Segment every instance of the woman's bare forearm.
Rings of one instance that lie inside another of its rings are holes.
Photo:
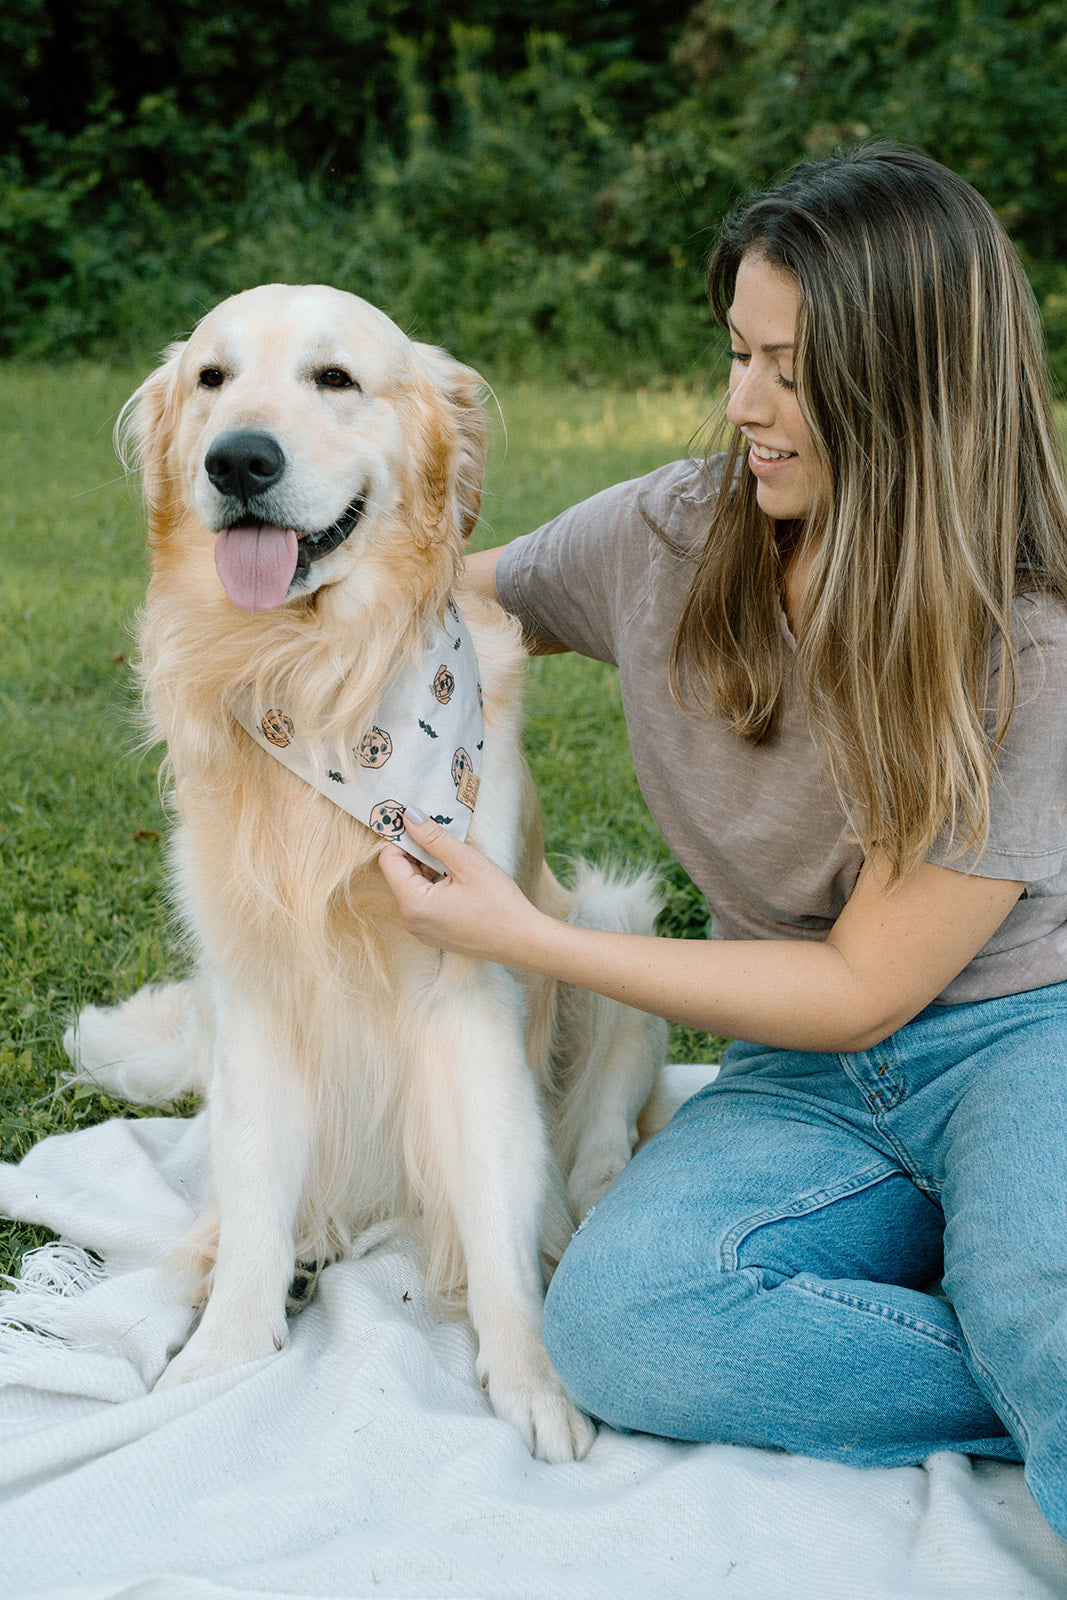
[[[506,937],[514,964],[577,984],[637,1008],[704,1031],[781,1047],[822,1051],[869,1050],[931,1003],[987,942],[1017,899],[1023,885],[923,864],[891,892],[884,863],[872,861],[865,868],[849,902],[824,941],[758,939],[739,941],[661,939],[562,926],[542,914],[516,922]]]
[[[522,944],[506,963],[562,979],[633,1007],[704,1032],[783,1047],[814,1050],[847,1050],[865,1048],[873,1042],[861,1028],[864,1008],[847,964],[831,945],[793,941],[710,941],[671,939],[587,930],[544,917],[542,924],[527,926]]]
[[[892,888],[886,864],[876,858],[865,865],[850,900],[823,942],[788,940],[694,941],[612,933],[576,927],[536,910],[507,875],[471,846],[458,843],[438,824],[409,812],[408,831],[449,870],[434,882],[392,846],[380,858],[409,931],[429,945],[554,977],[703,1031],[789,1048],[839,1052],[871,1048],[933,1000],[987,942],[1017,899],[1023,885],[923,864]]]

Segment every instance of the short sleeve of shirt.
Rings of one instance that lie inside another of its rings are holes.
[[[990,829],[987,847],[980,855],[971,849],[959,854],[947,837],[939,841],[929,859],[947,867],[988,877],[1037,883],[1067,874],[1067,607],[1050,595],[1025,595],[1017,601],[1013,641],[1017,655],[1014,710],[998,755],[990,791]],[[994,728],[1000,671],[999,663],[991,673],[988,726]]]
[[[624,627],[647,598],[650,581],[649,543],[651,538],[677,540],[687,554],[696,527],[706,533],[708,514],[702,514],[716,494],[714,467],[696,459],[673,463],[642,478],[608,488],[508,546],[498,560],[495,577],[500,602],[518,618],[528,635],[618,666],[617,641]]]

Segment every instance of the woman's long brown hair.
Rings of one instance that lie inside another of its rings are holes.
[[[988,835],[990,778],[1014,700],[1013,605],[1018,592],[1046,589],[1067,600],[1067,494],[1051,410],[1036,307],[1016,252],[989,206],[958,176],[916,151],[878,144],[797,168],[778,188],[756,196],[728,218],[708,268],[711,306],[724,324],[741,258],[753,255],[795,280],[799,299],[794,368],[798,400],[815,444],[817,503],[802,526],[775,523],[756,505],[755,480],[742,464],[746,441],[735,430],[728,445],[717,512],[674,641],[671,682],[682,703],[711,704],[744,737],[757,742],[772,737],[783,684],[779,589],[783,557],[801,540],[813,549],[798,637],[797,676],[814,732],[865,850],[882,850],[895,879],[923,858],[947,825],[961,845],[983,845]],[[990,663],[1001,663],[996,711],[987,710]]]

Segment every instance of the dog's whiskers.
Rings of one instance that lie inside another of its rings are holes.
[[[490,384],[483,379],[483,384],[486,391],[492,399],[499,417],[504,439],[504,451],[502,460],[506,461],[509,450],[509,438],[507,426],[501,402]]]
[[[71,500],[93,494],[114,485],[126,482],[127,474],[123,473],[100,483],[70,494],[67,498]]]

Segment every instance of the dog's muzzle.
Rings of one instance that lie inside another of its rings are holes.
[[[365,492],[357,495],[335,521],[319,531],[293,528],[286,515],[283,498],[277,493],[288,467],[283,450],[273,436],[261,430],[245,429],[220,434],[204,458],[205,472],[218,494],[223,497],[215,547],[215,565],[231,602],[243,610],[264,611],[278,606],[305,580],[312,564],[344,544],[362,517],[366,502]]]

